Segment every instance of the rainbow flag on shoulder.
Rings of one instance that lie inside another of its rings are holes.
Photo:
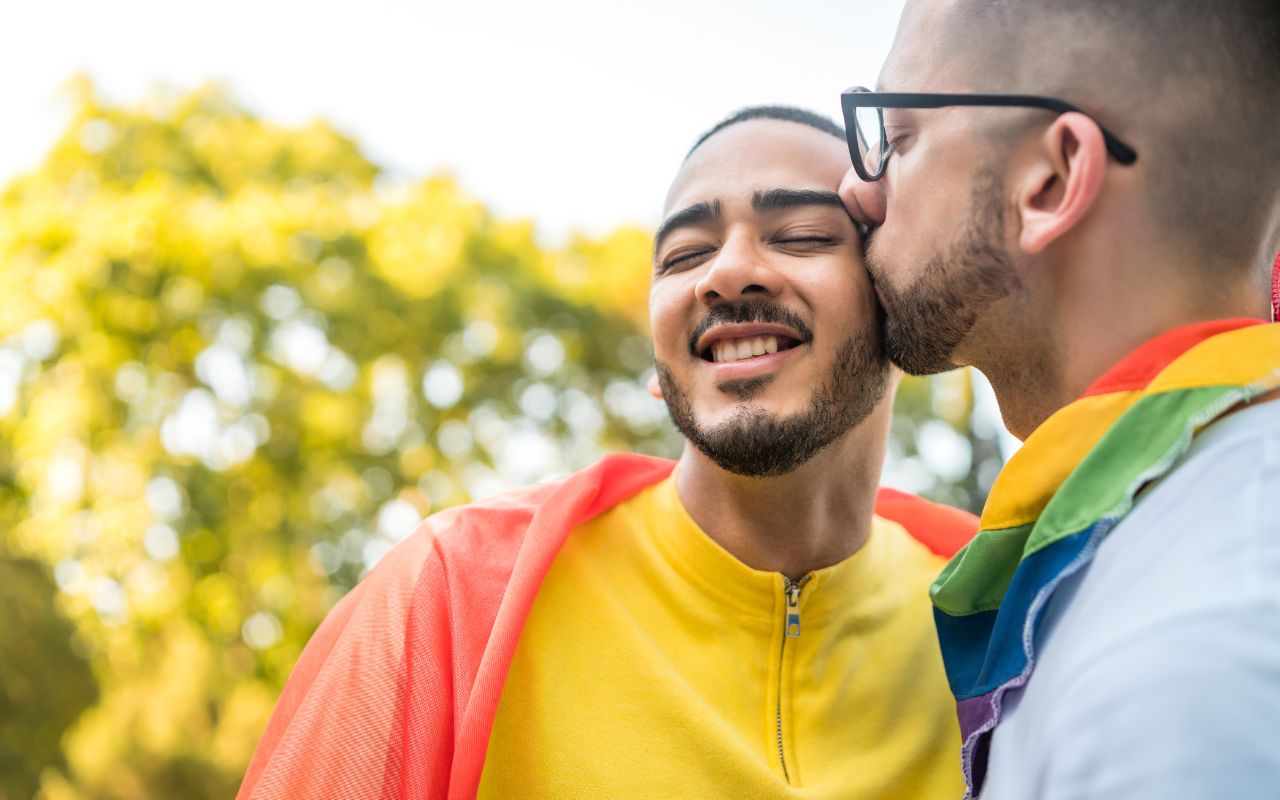
[[[1045,604],[1062,581],[1088,564],[1102,541],[1129,512],[1143,487],[1168,472],[1188,449],[1194,434],[1221,416],[1280,385],[1280,324],[1249,320],[1223,320],[1179,328],[1151,340],[1116,365],[1079,399],[1046,419],[1008,463],[994,485],[982,517],[980,534],[948,564],[931,589],[946,672],[957,700],[963,743],[963,766],[970,798],[980,791],[987,763],[985,741],[999,722],[1004,693],[1026,684],[1036,664],[1035,633]]]

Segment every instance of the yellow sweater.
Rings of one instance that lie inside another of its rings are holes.
[[[867,545],[843,562],[807,575],[798,586],[779,574],[753,570],[735,559],[698,528],[681,503],[672,477],[574,530],[548,574],[526,624],[499,704],[479,793],[480,798],[573,800],[580,798],[838,798],[842,800],[959,798],[963,793],[957,725],[934,634],[927,588],[944,564],[894,523],[876,517]]]

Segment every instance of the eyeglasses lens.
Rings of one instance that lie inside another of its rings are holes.
[[[877,107],[860,107],[855,109],[855,122],[857,142],[863,165],[871,176],[878,177],[882,171],[886,144],[882,109]]]

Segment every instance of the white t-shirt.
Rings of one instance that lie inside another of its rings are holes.
[[[1132,512],[1105,538],[1090,566],[1066,581],[1048,604],[1037,638],[1038,663],[1026,688],[1006,694],[1004,716],[993,737],[984,800],[1280,800],[1280,400],[1236,412],[1202,431],[1174,471],[1142,495]]]

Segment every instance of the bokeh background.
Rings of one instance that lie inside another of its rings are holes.
[[[615,449],[674,456],[680,448],[661,405],[644,392],[652,357],[645,320],[652,233],[669,179],[692,138],[724,114],[752,102],[793,102],[835,115],[844,85],[872,82],[891,41],[899,3],[789,2],[585,4],[263,3],[177,4],[128,0],[112,4],[48,2],[0,11],[0,182],[0,799],[110,800],[230,798],[296,656],[328,609],[425,514],[514,486],[568,473]],[[902,385],[885,483],[977,510],[1009,444],[981,378],[962,371]]]

